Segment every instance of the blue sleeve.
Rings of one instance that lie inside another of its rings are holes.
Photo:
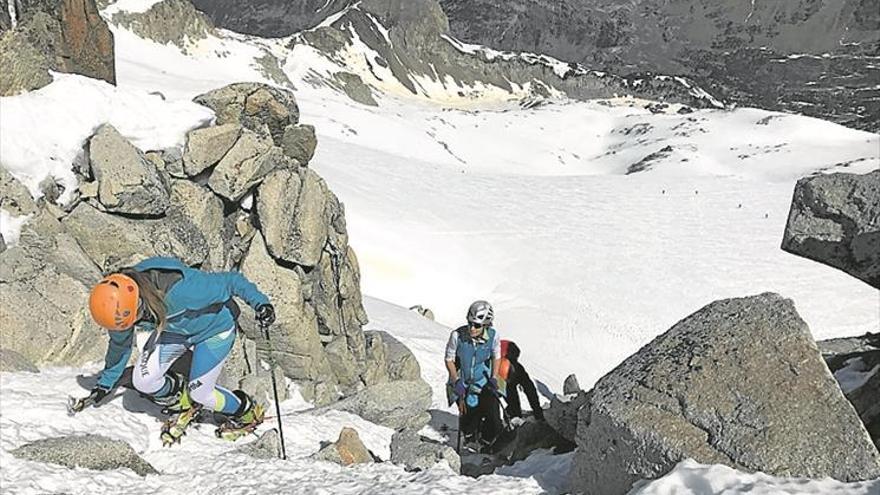
[[[267,296],[259,291],[255,284],[250,281],[239,272],[224,272],[213,274],[215,276],[224,278],[224,282],[234,296],[239,297],[254,309],[263,304],[267,304],[270,302]]]
[[[105,366],[98,380],[98,385],[106,389],[111,389],[115,386],[122,374],[126,366],[131,355],[134,332],[133,327],[125,331],[113,332],[107,332],[110,338],[108,347],[105,358]]]

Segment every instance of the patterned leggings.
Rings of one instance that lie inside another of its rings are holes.
[[[150,337],[134,369],[132,377],[134,387],[142,393],[157,397],[164,397],[172,392],[172,382],[164,375],[175,360],[182,356],[188,348],[192,348],[193,355],[189,378],[188,389],[190,398],[208,408],[218,412],[231,415],[239,409],[241,402],[231,391],[215,384],[236,337],[236,327],[226,331],[197,344],[187,343],[186,336],[164,331],[157,340],[155,331]]]

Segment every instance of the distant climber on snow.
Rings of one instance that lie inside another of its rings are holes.
[[[501,357],[501,343],[496,331],[492,326],[495,311],[487,301],[475,301],[469,308],[467,314],[467,324],[451,332],[445,354],[445,363],[448,373],[447,387],[450,405],[457,402],[461,416],[459,420],[459,430],[466,440],[477,439],[486,447],[491,446],[503,430],[499,398],[504,395],[503,384],[499,384],[499,369]]]
[[[522,412],[519,394],[519,387],[524,391],[535,418],[540,421],[544,420],[543,413],[534,383],[525,368],[519,361],[521,351],[515,342],[501,339],[501,360],[499,368],[499,377],[506,382],[506,387],[507,413],[510,418],[522,418]]]
[[[236,337],[239,309],[232,296],[239,297],[254,309],[257,321],[262,325],[270,325],[275,320],[275,311],[268,298],[239,272],[210,273],[189,267],[175,258],[148,258],[129,269],[108,275],[93,288],[89,301],[90,312],[96,323],[108,330],[109,344],[105,359],[105,366],[89,396],[70,403],[71,413],[76,412],[89,405],[97,405],[118,384],[131,354],[135,328],[151,332],[133,370],[132,383],[135,389],[174,415],[162,428],[162,442],[166,445],[178,442],[188,426],[203,408],[224,414],[228,419],[217,430],[218,436],[233,440],[253,430],[264,419],[263,407],[241,390],[231,391],[215,384]],[[167,372],[174,362],[188,350],[192,350],[192,362],[188,378]]]

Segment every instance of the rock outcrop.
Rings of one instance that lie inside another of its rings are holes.
[[[69,232],[57,218],[62,212],[53,206],[43,202],[22,229],[18,243],[0,253],[0,306],[2,310],[3,330],[0,336],[0,347],[17,352],[35,364],[48,363],[80,364],[102,358],[105,348],[107,336],[92,323],[86,303],[91,286],[100,279],[101,272],[80,246],[76,237]]]
[[[880,169],[865,175],[839,173],[810,177],[799,180],[795,188],[790,212],[782,244],[783,250],[839,269],[867,283],[873,287],[880,289]]]
[[[365,61],[368,68],[340,64],[340,68],[323,81],[363,105],[376,105],[375,91],[407,92],[432,98],[439,92],[450,100],[479,98],[488,92],[522,98],[541,98],[564,95],[576,99],[610,98],[621,95],[630,95],[702,107],[719,107],[723,105],[685,79],[644,74],[627,78],[616,76],[613,71],[597,72],[578,65],[551,59],[545,55],[505,53],[464,44],[449,36],[449,23],[437,0],[365,0],[359,3],[303,1],[294,6],[282,0],[252,0],[211,2],[196,0],[196,6],[206,12],[219,26],[237,31],[268,36],[292,36],[292,43],[310,46],[336,60],[344,60],[357,52],[359,59],[363,57],[355,46],[365,45],[371,50]]]
[[[438,0],[449,19],[450,33],[462,40],[504,50],[545,54],[600,70],[622,73],[649,72],[692,77],[703,88],[738,105],[800,113],[874,131],[880,128],[880,109],[874,92],[879,69],[872,62],[880,46],[880,8],[875,0],[763,2],[708,2],[703,0],[616,2],[601,0]]]
[[[319,176],[307,166],[315,147],[314,129],[299,123],[295,99],[289,91],[254,83],[229,85],[196,98],[217,112],[217,125],[189,132],[183,149],[139,150],[110,126],[101,126],[90,139],[76,168],[82,186],[72,202],[60,208],[46,198],[36,202],[13,176],[0,169],[0,207],[14,215],[30,215],[17,244],[0,251],[0,296],[5,320],[0,346],[36,363],[78,364],[103,357],[107,335],[91,321],[85,301],[101,274],[132,265],[149,256],[175,256],[187,264],[210,270],[239,270],[269,296],[277,309],[269,343],[255,325],[251,310],[244,310],[239,321],[243,331],[220,379],[230,388],[242,388],[264,400],[270,398],[272,374],[261,366],[271,355],[279,368],[272,372],[282,385],[285,376],[297,381],[305,398],[321,406],[351,395],[354,401],[342,406],[401,425],[425,424],[431,389],[420,380],[418,364],[406,348],[391,337],[375,337],[378,353],[368,355],[363,327],[367,320],[361,299],[358,262],[348,242],[343,206]],[[246,205],[243,198],[254,198],[254,205]]]
[[[880,447],[880,403],[877,399],[880,394],[880,337],[876,334],[868,334],[861,337],[842,338],[819,342],[819,347],[829,368],[834,375],[847,399],[851,402],[876,446]]]
[[[429,470],[439,462],[445,461],[455,473],[459,473],[461,469],[461,459],[452,447],[421,437],[415,430],[407,429],[395,433],[392,437],[391,446],[391,462],[404,466],[409,471],[416,471]]]
[[[20,372],[39,373],[39,369],[32,362],[22,355],[17,352],[0,348],[0,371],[7,372]]]
[[[407,428],[417,430],[427,424],[430,418],[426,411],[430,406],[432,393],[429,385],[423,381],[402,381],[381,383],[367,388],[330,406],[334,409],[353,413],[369,421],[398,430]]]
[[[365,446],[360,439],[357,431],[351,428],[345,427],[341,430],[338,440],[325,446],[311,457],[315,459],[332,462],[345,466],[356,464],[370,463],[374,462],[373,456]]]
[[[125,442],[98,435],[80,435],[45,439],[36,441],[17,448],[10,452],[16,457],[32,461],[56,464],[71,468],[80,468],[105,471],[123,468],[127,468],[142,476],[160,473],[144,460]]]
[[[419,380],[421,376],[419,364],[410,350],[387,332],[371,330],[364,332],[366,339],[366,349],[368,365],[365,375],[365,382],[370,385],[392,381],[414,381]]]
[[[66,73],[74,73],[104,80],[114,85],[116,81],[113,36],[106,23],[101,17],[94,0],[61,0],[48,2],[44,0],[1,0],[0,9],[8,15],[10,2],[15,2],[16,24],[0,21],[0,66],[4,67],[0,74],[0,95],[5,96],[39,88],[52,82],[48,70]]]
[[[143,12],[118,12],[113,15],[112,20],[113,24],[123,27],[133,32],[142,38],[149,39],[164,45],[173,44],[186,51],[189,43],[204,39],[215,31],[211,22],[187,0],[162,0]]]
[[[778,476],[818,478],[829,477],[844,481],[866,480],[880,476],[880,455],[822,360],[808,329],[790,301],[771,293],[714,302],[675,325],[597,382],[588,409],[582,409],[577,437],[578,449],[572,468],[572,490],[577,493],[627,494],[635,481],[660,477],[686,457],[708,464],[723,464],[745,471],[759,471]]]
[[[299,109],[291,92],[259,83],[235,83],[196,97],[195,101],[214,110],[217,115],[217,124],[236,123],[264,137],[269,133],[275,145],[280,145],[283,141],[284,133],[288,125],[297,125],[299,117]]]
[[[555,395],[551,398],[550,407],[544,410],[544,415],[548,424],[560,435],[567,440],[575,443],[577,434],[577,427],[579,420],[581,414],[585,415],[584,421],[589,424],[589,409],[592,392],[584,392],[579,390],[578,392],[562,395]]]
[[[123,138],[115,128],[105,124],[99,128],[89,141],[89,153],[91,172],[98,184],[98,200],[106,211],[130,215],[151,216],[162,216],[170,205],[170,194],[168,184],[160,178],[159,171],[154,163],[146,158],[143,153]]]
[[[281,444],[280,437],[276,429],[272,429],[261,435],[259,439],[250,443],[241,446],[235,449],[235,452],[245,454],[255,458],[263,460],[276,459],[280,457],[281,451]]]

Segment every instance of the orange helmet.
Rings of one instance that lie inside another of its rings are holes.
[[[129,328],[136,322],[139,298],[139,288],[133,279],[125,275],[116,273],[109,275],[100,281],[93,289],[90,296],[89,306],[92,317],[97,324],[111,331],[121,331]]]

